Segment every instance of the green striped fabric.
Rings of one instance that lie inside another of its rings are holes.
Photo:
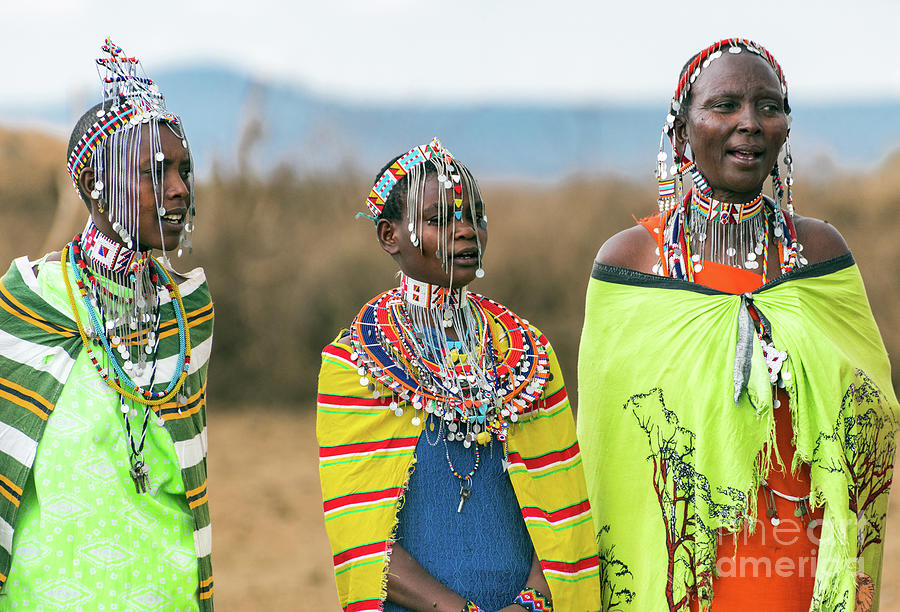
[[[32,266],[36,264],[23,257],[14,261],[0,282],[0,590],[7,579],[11,562],[12,545],[21,495],[29,476],[44,429],[83,345],[74,320],[63,315],[41,297]],[[213,584],[211,562],[211,530],[207,497],[205,384],[213,330],[213,307],[202,270],[196,269],[185,276],[179,287],[186,312],[192,350],[189,374],[182,392],[187,401],[179,406],[175,401],[155,407],[174,443],[182,473],[188,503],[193,515],[195,547],[198,559],[200,610],[213,611]],[[155,391],[164,390],[176,366],[179,344],[178,331],[172,302],[163,298],[157,359]],[[59,262],[47,261],[44,265],[59,271]]]

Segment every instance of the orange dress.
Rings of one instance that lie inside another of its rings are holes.
[[[794,502],[774,496],[775,504],[780,523],[774,527],[767,515],[766,489],[761,487],[757,495],[757,521],[752,535],[746,527],[737,535],[721,534],[718,547],[716,577],[713,583],[712,612],[755,612],[762,610],[785,612],[808,612],[812,598],[818,547],[824,510],[820,507],[807,516],[799,518],[794,515],[797,506]],[[794,453],[791,414],[786,393],[778,388],[777,398],[781,404],[774,411],[777,449],[785,468],[774,467],[765,478],[772,489],[796,497],[807,496],[810,491],[810,473],[808,464],[802,464],[796,475],[790,473]],[[737,294],[755,290],[762,285],[762,277],[750,271],[713,262],[703,261],[702,269],[694,275],[695,282],[724,292]],[[640,221],[658,241],[660,236],[652,229],[659,226],[659,216]],[[691,603],[692,612],[701,609],[696,598]]]

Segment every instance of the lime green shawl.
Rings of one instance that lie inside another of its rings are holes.
[[[774,442],[773,395],[762,350],[752,331],[746,336],[747,306],[751,302],[770,324],[774,345],[789,356],[782,370],[790,400],[796,451],[793,468],[805,462],[811,466],[811,505],[825,507],[812,610],[853,609],[858,571],[880,582],[883,533],[894,454],[897,402],[891,383],[889,362],[853,258],[849,254],[781,276],[751,294],[731,295],[692,283],[596,264],[589,285],[579,359],[579,437],[598,539],[605,610],[688,610],[687,595],[694,590],[705,603],[712,597],[718,529],[736,532],[755,517],[756,490],[773,462],[780,462]]]

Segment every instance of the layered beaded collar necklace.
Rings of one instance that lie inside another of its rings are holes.
[[[174,281],[162,265],[147,252],[134,251],[113,241],[103,234],[89,221],[83,234],[77,236],[63,249],[61,262],[63,278],[73,315],[84,346],[101,379],[118,393],[128,435],[131,468],[130,472],[138,492],[146,492],[149,469],[143,459],[145,436],[153,408],[176,399],[180,404],[186,401],[181,391],[188,373],[190,362],[190,340],[183,303]],[[159,296],[164,289],[168,293],[177,323],[179,350],[173,374],[164,389],[154,391],[159,343],[162,302]],[[86,323],[81,320],[69,275],[70,269],[88,317]],[[138,440],[133,435],[132,419],[138,418],[138,404],[143,408],[143,419]],[[163,426],[164,420],[158,416],[157,423]]]
[[[801,256],[802,246],[798,243],[793,223],[775,204],[760,193],[749,202],[737,204],[722,202],[711,197],[711,190],[700,172],[695,170],[693,187],[682,204],[671,213],[666,221],[659,264],[654,268],[655,272],[694,282],[694,273],[702,271],[704,259],[714,262],[750,270],[761,268],[763,283],[769,281],[767,266],[769,249],[773,244],[777,244],[781,274],[786,273],[808,262]]]
[[[498,303],[462,288],[451,289],[423,283],[402,274],[400,287],[381,294],[365,305],[352,323],[350,340],[352,348],[351,358],[357,366],[361,385],[369,387],[375,398],[390,394],[390,408],[401,418],[406,410],[413,411],[412,424],[419,427],[425,415],[438,416],[441,428],[447,427],[446,440],[462,442],[468,448],[473,442],[486,443],[493,437],[505,441],[510,423],[515,422],[540,396],[549,377],[549,360],[545,350],[526,321]],[[450,331],[456,339],[447,338]]]
[[[397,417],[403,417],[405,408],[413,413],[411,424],[417,427],[427,420],[426,441],[434,447],[443,439],[446,459],[451,473],[460,483],[459,513],[472,490],[472,479],[480,464],[479,446],[490,443],[493,437],[503,443],[504,455],[509,426],[536,404],[550,376],[548,355],[526,321],[498,303],[462,288],[448,288],[427,284],[401,274],[401,286],[378,296],[364,306],[351,325],[351,359],[357,367],[361,385],[369,388],[374,398],[390,395],[389,407]],[[474,467],[466,474],[461,474],[451,462],[447,442],[461,442],[466,449],[474,445]],[[435,442],[428,438],[428,428],[434,429],[438,422]]]

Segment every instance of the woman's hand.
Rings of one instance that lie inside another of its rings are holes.
[[[441,583],[430,574],[399,544],[393,543],[390,559],[387,587],[389,601],[420,612],[460,612],[466,604],[466,600]],[[513,610],[520,612],[521,607],[515,606]]]

